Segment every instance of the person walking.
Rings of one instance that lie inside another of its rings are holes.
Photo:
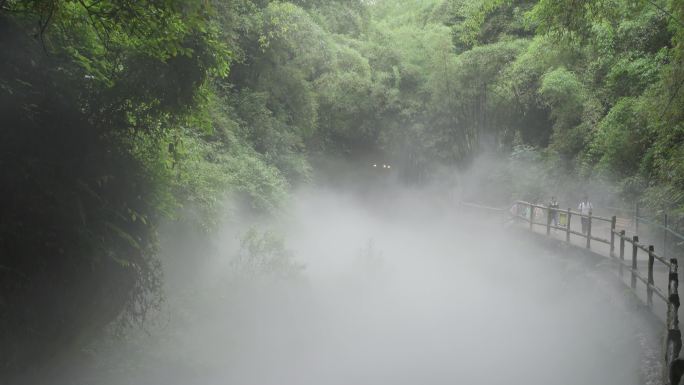
[[[589,199],[588,195],[585,195],[582,201],[579,203],[578,208],[582,217],[581,216],[582,233],[587,235],[589,224],[589,218],[588,216],[592,214],[593,206]]]
[[[557,201],[555,196],[552,196],[550,201],[548,205],[549,213],[549,222],[555,227],[559,226],[558,225],[558,211],[559,205]],[[553,231],[557,230],[554,227]]]

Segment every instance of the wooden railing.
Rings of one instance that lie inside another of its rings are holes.
[[[555,209],[540,205],[522,201],[518,201],[510,210],[513,217],[528,223],[531,231],[535,230],[534,225],[545,227],[547,236],[551,236],[551,230],[558,230],[565,233],[565,242],[570,243],[572,235],[584,238],[583,245],[586,249],[592,250],[592,241],[599,242],[608,246],[607,256],[619,264],[619,275],[623,278],[625,269],[631,273],[630,287],[637,294],[637,281],[641,281],[646,286],[646,304],[653,312],[653,298],[654,294],[666,304],[665,331],[663,345],[663,384],[678,385],[684,371],[684,360],[679,358],[682,345],[682,339],[679,327],[678,313],[680,302],[678,291],[678,262],[676,258],[667,259],[656,254],[654,246],[640,243],[638,235],[627,236],[625,230],[617,231],[616,226],[617,219],[614,215],[610,218],[581,213],[570,209]],[[655,285],[654,270],[656,261],[667,268],[667,294]],[[609,238],[602,238],[592,234],[592,224],[604,223],[609,225]],[[648,262],[646,276],[638,269],[637,259],[640,250],[648,254]],[[572,229],[572,218],[586,218],[586,232],[579,232]],[[566,221],[561,227],[556,220],[552,225],[554,216],[564,214]],[[631,260],[629,264],[625,259],[626,253],[625,248],[627,243],[631,245]],[[538,214],[546,221],[539,221]],[[616,239],[618,243],[618,253],[616,253]],[[593,251],[602,254],[598,249]]]

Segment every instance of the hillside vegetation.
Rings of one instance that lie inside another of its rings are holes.
[[[483,152],[534,168],[535,183],[557,184],[563,176],[615,186],[613,192],[628,204],[636,200],[651,208],[684,215],[684,2],[673,0],[309,0],[285,1],[253,0],[161,0],[139,1],[89,0],[0,0],[0,122],[1,211],[0,222],[0,320],[1,372],[13,374],[87,340],[112,321],[141,322],[163,297],[157,250],[157,226],[164,220],[179,220],[210,233],[230,209],[225,202],[238,200],[260,215],[275,215],[293,188],[311,182],[315,157],[354,159],[380,155],[392,160],[402,183],[420,184],[429,180],[435,165],[464,169]],[[523,176],[503,172],[499,177],[515,179],[511,190],[497,191],[500,202],[526,194],[537,200]]]

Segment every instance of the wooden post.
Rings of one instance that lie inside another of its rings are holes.
[[[631,285],[632,289],[636,289],[636,285],[637,257],[638,247],[639,237],[636,235],[633,236],[632,255],[632,266]]]
[[[655,258],[654,257],[654,245],[649,245],[648,252],[649,256],[648,267],[648,275],[647,298],[647,304],[651,309],[653,306],[653,289],[652,285],[654,285],[654,281],[653,272]]]
[[[548,208],[547,209],[547,223],[546,230],[547,236],[550,236],[551,225],[552,215],[552,211],[550,207]]]
[[[639,214],[639,205],[638,200],[635,204],[635,212],[634,219],[635,233],[639,234],[638,233],[639,221],[638,222]]]
[[[572,209],[568,208],[567,213],[567,221],[566,226],[567,224],[566,237],[566,242],[570,243],[570,238],[571,220],[571,210]]]
[[[615,257],[615,236],[616,220],[616,216],[612,216],[611,220],[610,241],[610,255],[611,257]]]
[[[620,233],[620,253],[619,253],[621,261],[620,264],[620,276],[623,277],[623,269],[624,263],[625,257],[624,259],[625,245],[625,230],[621,230]]]
[[[534,218],[534,205],[533,207],[531,203],[529,204],[530,210],[530,219],[529,217],[530,223],[530,230],[533,230]]]
[[[664,230],[663,247],[662,254],[663,258],[666,258],[667,252],[668,246],[667,248],[668,230],[668,216],[666,212],[664,215]]]
[[[586,244],[586,248],[589,249],[590,249],[591,238],[592,218],[592,213],[590,209],[588,216],[587,217],[588,221],[587,226],[587,232],[586,236],[587,236]]]
[[[670,260],[670,266],[668,286],[668,302],[666,326],[667,330],[665,337],[664,350],[663,381],[664,384],[678,384],[681,376],[680,372],[673,369],[674,365],[672,365],[675,360],[678,360],[682,346],[681,332],[679,328],[678,311],[680,305],[680,301],[678,293],[678,261],[674,258]]]

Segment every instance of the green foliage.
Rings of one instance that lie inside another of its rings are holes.
[[[550,115],[554,122],[554,129],[551,147],[563,155],[572,156],[578,153],[588,141],[588,137],[592,128],[586,123],[587,104],[591,103],[587,90],[577,76],[563,67],[559,67],[543,75],[541,79],[541,85],[538,92],[546,105],[550,108]]]
[[[538,92],[543,99],[553,108],[552,113],[552,117],[561,124],[565,126],[574,125],[572,119],[576,119],[580,118],[583,112],[583,105],[587,93],[582,83],[575,74],[562,67],[558,68],[544,74],[541,79],[541,84]]]
[[[464,15],[464,19],[458,31],[459,38],[464,45],[472,46],[476,44],[481,33],[482,28],[486,18],[489,15],[496,9],[501,7],[509,1],[506,0],[486,0],[479,2],[461,2],[461,8]]]
[[[606,77],[606,87],[609,91],[611,95],[618,97],[629,96],[639,96],[649,86],[655,83],[659,80],[660,64],[664,59],[661,55],[655,56],[643,56],[635,58],[620,58],[616,62],[610,69]]]
[[[647,122],[641,111],[637,100],[633,98],[623,98],[615,105],[601,121],[589,146],[589,159],[595,164],[594,168],[600,173],[607,173],[611,176],[622,177],[633,175],[639,168],[641,158],[634,155],[644,153],[648,148],[650,143],[647,128]]]
[[[643,203],[657,209],[681,207],[683,201],[678,189],[682,174],[679,166],[681,141],[677,133],[682,121],[679,107],[682,99],[679,89],[681,70],[679,38],[683,30],[682,7],[678,2],[628,1],[615,0],[591,2],[538,1],[527,20],[538,25],[538,32],[561,49],[574,49],[578,54],[572,59],[560,56],[558,51],[546,56],[557,60],[538,78],[543,80],[538,93],[549,107],[555,125],[551,146],[563,156],[574,160],[567,165],[570,170],[595,179],[616,182],[625,198],[636,199],[643,194]]]
[[[304,268],[304,266],[294,261],[294,257],[290,251],[286,249],[284,239],[272,232],[268,231],[261,233],[254,229],[251,229],[242,237],[240,250],[234,262],[234,267],[237,273],[244,277],[251,277],[262,276],[283,279],[289,279],[296,278]]]
[[[625,2],[618,0],[540,0],[531,11],[528,16],[530,20],[536,22],[538,26],[538,30],[541,34],[548,33],[565,37],[585,37],[595,23],[605,20],[613,20],[617,18],[620,8],[631,2]]]
[[[548,175],[543,166],[543,160],[542,155],[538,150],[531,146],[525,145],[518,145],[513,147],[509,160],[507,172],[510,176],[509,179],[511,183],[510,190],[513,196],[509,197],[512,200],[522,199],[531,202],[542,202],[548,195]]]
[[[310,154],[351,159],[382,158],[392,163],[404,182],[423,183],[435,163],[462,168],[486,150],[508,159],[510,168],[499,172],[517,198],[539,199],[554,188],[570,189],[550,175],[561,173],[597,184],[614,183],[624,199],[641,199],[659,211],[664,207],[684,211],[684,6],[681,1],[573,0],[380,0],[376,1],[162,0],[147,1],[79,0],[0,0],[0,48],[11,53],[0,65],[0,101],[3,126],[0,141],[4,211],[0,227],[0,269],[8,318],[0,320],[0,345],[7,346],[16,372],[38,350],[49,356],[61,342],[84,339],[117,317],[140,322],[161,301],[161,277],[156,254],[156,226],[161,220],[186,219],[210,233],[230,211],[228,201],[237,201],[259,214],[275,215],[291,189],[311,180]],[[267,269],[294,267],[277,236],[248,233],[241,256]],[[49,319],[92,320],[51,325]],[[52,299],[50,307],[41,302],[48,292]]]

